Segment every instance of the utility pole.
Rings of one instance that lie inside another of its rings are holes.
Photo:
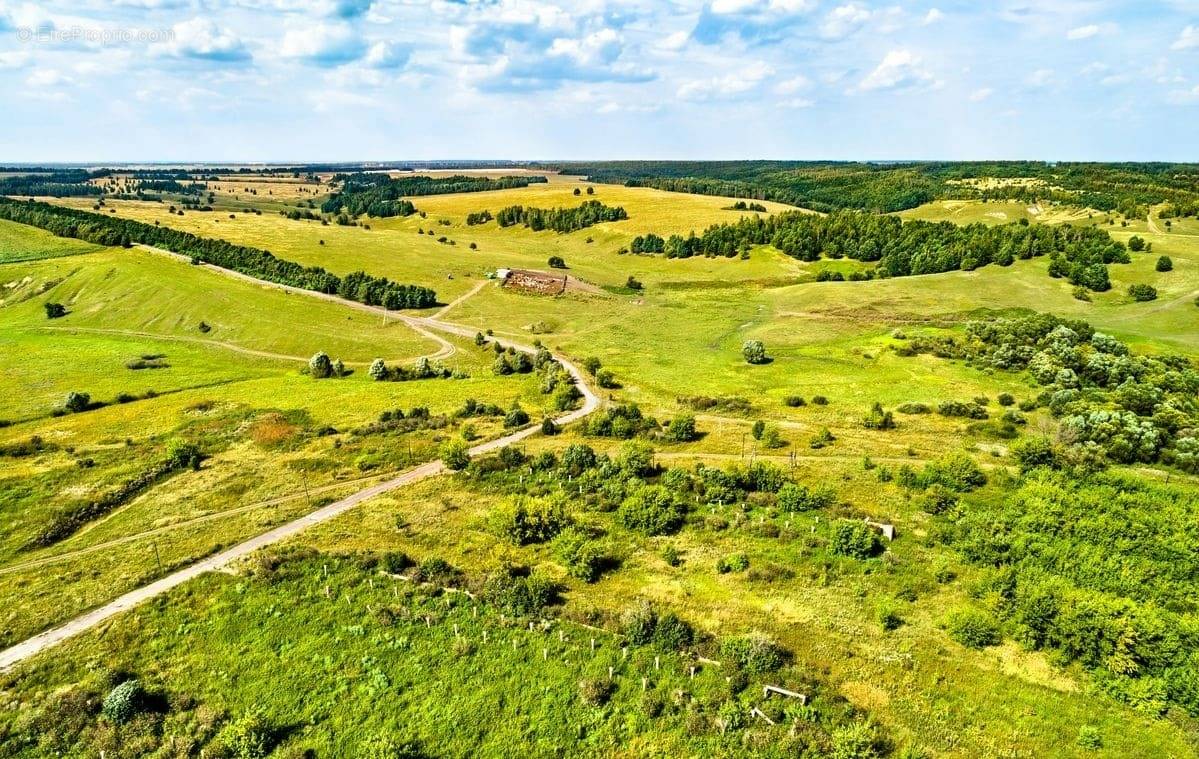
[[[163,573],[163,569],[159,551],[156,540],[152,540],[152,545],[154,549],[155,556],[159,574],[161,575]]]

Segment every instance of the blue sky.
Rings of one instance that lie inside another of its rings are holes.
[[[489,0],[145,0],[0,2],[0,78],[6,112],[0,119],[0,161],[254,160],[307,161],[466,158],[796,158],[801,159],[1004,158],[1199,161],[1199,0],[1128,2],[1094,0],[886,3],[813,0],[710,0],[704,2]]]

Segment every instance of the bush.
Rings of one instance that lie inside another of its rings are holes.
[[[859,721],[833,730],[831,737],[833,746],[829,759],[872,759],[883,756],[879,738],[873,726],[868,722]]]
[[[580,699],[586,704],[592,706],[599,706],[605,704],[610,698],[614,690],[614,684],[609,680],[596,678],[594,679],[584,679],[579,682],[579,691]]]
[[[541,424],[541,434],[548,436],[558,435],[559,429],[557,425],[551,417],[545,417]]]
[[[789,407],[802,407],[806,405],[806,401],[802,396],[796,395],[789,395],[784,398],[784,404]]]
[[[552,268],[561,269],[566,269],[567,267],[563,258],[559,256],[550,256],[548,260],[548,266]]]
[[[965,608],[950,614],[946,622],[946,626],[951,638],[967,647],[977,649],[997,644],[1001,639],[999,628],[992,616],[984,611],[973,608]]]
[[[1158,272],[1168,272],[1173,270],[1173,264],[1172,259],[1168,256],[1163,255],[1158,258],[1154,268]]]
[[[884,602],[879,604],[876,610],[876,619],[883,630],[888,632],[899,628],[904,622],[897,609],[890,602]]]
[[[750,340],[743,343],[742,352],[744,358],[747,363],[756,365],[760,364],[764,364],[769,361],[764,344],[758,340]]]
[[[515,404],[506,414],[504,418],[504,427],[508,429],[519,427],[528,423],[530,419],[529,414],[522,409],[519,404]]]
[[[90,394],[83,392],[77,392],[73,391],[68,394],[63,407],[68,411],[74,413],[79,413],[88,410],[91,406],[91,399]]]
[[[830,550],[833,554],[859,559],[867,559],[881,551],[882,545],[878,535],[874,529],[862,522],[854,520],[841,519],[834,524],[832,537],[830,543]]]
[[[588,583],[594,582],[599,578],[603,566],[604,556],[597,546],[582,531],[575,528],[569,528],[562,531],[555,542],[557,555],[565,566],[570,576]]]
[[[643,486],[623,501],[616,514],[617,518],[625,527],[646,535],[662,535],[677,532],[684,522],[687,511],[685,504],[678,500],[674,494],[662,486]]]
[[[323,352],[317,352],[310,360],[308,366],[310,376],[316,379],[328,378],[333,376],[333,365],[329,356]]]
[[[1139,252],[1145,249],[1145,241],[1140,236],[1134,235],[1129,238],[1127,245],[1129,249],[1134,252]]]
[[[60,318],[66,315],[66,307],[60,303],[44,302],[44,307],[47,319],[53,319]]]
[[[389,736],[377,734],[364,741],[359,748],[357,755],[361,759],[422,759],[426,756],[417,743],[411,742],[401,742]]]
[[[518,616],[523,616],[538,613],[557,599],[557,588],[553,582],[535,573],[527,573],[514,567],[506,567],[488,576],[482,591],[483,598],[507,614]]]
[[[749,560],[746,554],[742,553],[738,553],[720,558],[716,565],[717,572],[724,574],[732,572],[743,572],[749,568]]]
[[[777,502],[780,509],[787,512],[798,512],[826,508],[836,503],[836,493],[831,487],[823,486],[813,489],[806,486],[792,483],[787,483],[780,488],[777,493]]]
[[[821,395],[815,395],[811,400],[812,404],[821,406],[828,405],[829,401],[825,396]]]
[[[621,385],[616,381],[614,373],[610,370],[605,368],[600,368],[594,375],[598,386],[605,389],[618,389]]]
[[[1098,728],[1092,725],[1084,725],[1079,728],[1076,744],[1080,747],[1089,750],[1096,751],[1103,748],[1103,743],[1101,734]]]
[[[532,500],[520,499],[510,510],[500,513],[500,530],[505,537],[514,544],[520,546],[546,542],[552,539],[572,523],[561,502],[546,499]]]
[[[1009,407],[1015,404],[1015,398],[1011,394],[1004,392],[1006,393],[1000,393],[997,397],[997,402],[1002,406]]]
[[[104,717],[113,723],[118,725],[126,723],[142,711],[145,705],[145,693],[138,679],[131,679],[123,682],[113,688],[103,700],[101,712]]]
[[[777,670],[784,665],[788,657],[787,652],[771,639],[761,634],[730,638],[723,641],[720,646],[720,652],[723,659],[749,674],[763,674]]]
[[[235,759],[261,759],[269,754],[272,747],[272,731],[260,711],[252,711],[228,725],[221,733],[221,742]]]
[[[1157,299],[1157,290],[1152,286],[1147,284],[1139,283],[1129,285],[1127,293],[1134,301],[1141,302],[1147,302]]]
[[[698,437],[697,433],[695,416],[691,414],[681,414],[673,419],[666,428],[663,434],[664,439],[671,442],[687,442],[694,441]]]
[[[463,440],[451,440],[442,445],[440,452],[440,456],[443,463],[446,467],[454,471],[460,471],[466,468],[470,463],[470,457],[468,445]]]
[[[868,429],[885,430],[893,429],[896,426],[894,420],[892,412],[884,410],[880,402],[875,402],[867,415],[863,421],[863,426]]]

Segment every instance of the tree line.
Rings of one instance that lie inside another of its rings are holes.
[[[906,221],[894,216],[855,211],[839,211],[823,216],[795,211],[764,217],[745,217],[736,222],[713,225],[698,235],[661,237],[652,234],[635,238],[630,247],[633,252],[662,253],[671,258],[706,256],[734,257],[756,245],[770,245],[790,256],[806,261],[846,258],[877,263],[876,276],[904,276],[973,269],[993,263],[1007,266],[1016,260],[1048,255],[1060,260],[1051,273],[1055,276],[1067,276],[1076,284],[1099,290],[1110,288],[1105,264],[1130,260],[1126,247],[1104,231],[1093,227],[1030,225],[1027,221],[997,226],[978,224],[961,226],[948,222]]]
[[[364,214],[378,217],[407,216],[415,212],[415,205],[402,198],[442,194],[464,193],[527,187],[530,183],[543,183],[547,181],[544,176],[506,176],[494,178],[457,175],[446,177],[408,176],[396,178],[383,174],[358,172],[334,175],[333,181],[341,185],[341,189],[329,197],[322,205],[321,210],[331,214],[345,212],[353,216]]]
[[[427,287],[395,283],[388,279],[358,271],[340,278],[320,267],[309,267],[277,258],[267,251],[247,246],[236,245],[224,240],[201,237],[187,232],[40,202],[0,198],[0,218],[42,228],[59,236],[79,239],[103,245],[129,247],[135,243],[153,246],[191,257],[195,263],[207,263],[268,281],[323,293],[393,310],[407,308],[425,308],[437,304],[436,292]]]
[[[506,227],[521,224],[535,231],[548,229],[561,233],[566,233],[580,230],[598,223],[624,220],[629,217],[624,208],[608,206],[597,200],[589,200],[576,207],[568,208],[542,209],[517,205],[503,208],[494,215],[499,226]]]

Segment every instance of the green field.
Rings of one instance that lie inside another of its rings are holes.
[[[437,317],[507,342],[542,343],[577,362],[597,357],[616,382],[600,391],[607,409],[629,403],[662,421],[692,413],[698,434],[682,442],[657,429],[639,438],[652,452],[576,428],[528,439],[523,452],[559,456],[553,467],[496,458],[371,500],[226,574],[208,575],[0,675],[0,755],[225,755],[234,723],[260,710],[277,756],[360,756],[379,735],[417,743],[428,756],[499,755],[518,745],[533,756],[828,756],[869,732],[874,743],[837,756],[1190,756],[1199,748],[1196,715],[1177,674],[1146,653],[1129,669],[1032,639],[1015,586],[1048,576],[1088,603],[1128,604],[1118,650],[1170,638],[1152,625],[1163,612],[1183,635],[1196,620],[1192,604],[1103,584],[1108,578],[1025,559],[990,565],[962,530],[977,513],[1015,519],[1005,508],[1146,487],[1145,503],[1172,504],[1150,528],[1125,513],[1102,527],[1185,542],[1198,511],[1195,474],[1165,458],[1107,462],[1104,474],[1060,453],[1080,492],[1020,467],[1019,446],[1043,437],[1069,448],[1061,406],[1027,371],[1007,371],[972,354],[938,356],[935,347],[967,339],[966,323],[1041,312],[1085,321],[1146,356],[1182,355],[1169,392],[1184,398],[1199,346],[1199,229],[1191,218],[1154,233],[1149,223],[1062,205],[940,200],[901,213],[905,218],[960,223],[1101,224],[1120,243],[1137,234],[1153,247],[1110,269],[1112,289],[1079,301],[1068,281],[1047,277],[1044,257],[928,276],[817,282],[818,271],[863,272],[870,264],[846,259],[803,262],[761,245],[744,257],[675,259],[621,252],[637,234],[685,234],[739,218],[731,199],[600,184],[559,175],[525,189],[415,197],[418,215],[327,225],[278,215],[328,191],[327,183],[222,180],[212,212],[167,213],[169,203],[105,200],[117,215],[262,248],[285,260],[434,287],[446,309]],[[0,420],[0,578],[0,647],[18,642],[135,587],[419,462],[436,459],[445,441],[501,436],[502,416],[454,417],[468,399],[527,410],[534,423],[554,408],[538,373],[497,376],[491,346],[454,336],[443,363],[468,377],[376,383],[366,371],[374,357],[401,366],[444,350],[396,317],[246,282],[142,248],[99,248],[0,221]],[[50,546],[35,541],[63,509],[111,491],[157,462],[180,440],[207,455],[199,469],[176,471]],[[515,542],[503,525],[520,498],[561,504],[566,520],[604,560],[594,583],[573,575],[560,538]],[[466,223],[466,214],[510,206],[571,207],[591,198],[626,208],[629,217],[567,234]],[[687,645],[621,652],[632,636],[624,615],[642,599],[685,620],[697,633]],[[702,464],[745,479],[754,462],[830,497],[817,508],[788,511],[775,488],[704,484]],[[588,287],[557,297],[526,294],[485,278],[497,268],[545,269],[555,255]],[[629,502],[672,477],[687,508],[683,522],[652,536],[626,519]],[[515,613],[487,582],[511,565],[558,585],[555,601]],[[158,704],[123,726],[96,714],[107,691],[131,675],[143,682]],[[859,558],[839,551],[837,529],[866,518],[896,525],[896,539]],[[759,671],[731,661],[727,642],[754,632],[787,652],[780,666]],[[398,551],[417,563],[440,558],[462,572],[421,586],[383,570]],[[947,489],[918,478],[964,459],[987,481],[951,489],[953,506],[929,505]],[[367,428],[386,411],[423,406],[446,421],[409,430]],[[965,646],[953,620],[966,608],[995,622],[995,640]],[[300,371],[318,350],[347,363],[349,376],[318,381]],[[808,711],[761,699],[765,683],[813,694]],[[1080,556],[1096,563],[1112,550],[1095,531],[1070,535]],[[561,458],[569,445],[588,445],[612,459],[571,470]],[[73,414],[57,412],[73,390],[107,405]],[[771,360],[754,366],[741,355],[745,341],[761,340]],[[1058,521],[1038,512],[1023,528],[1052,534]],[[891,426],[865,424],[875,402],[894,414]],[[1153,284],[1158,298],[1136,303],[1128,285]],[[954,404],[982,409],[982,418],[936,411]],[[66,315],[49,320],[43,303],[63,303]],[[128,369],[147,355],[164,368]],[[1159,255],[1172,258],[1173,271],[1155,271]],[[54,201],[88,209],[91,199]]]

